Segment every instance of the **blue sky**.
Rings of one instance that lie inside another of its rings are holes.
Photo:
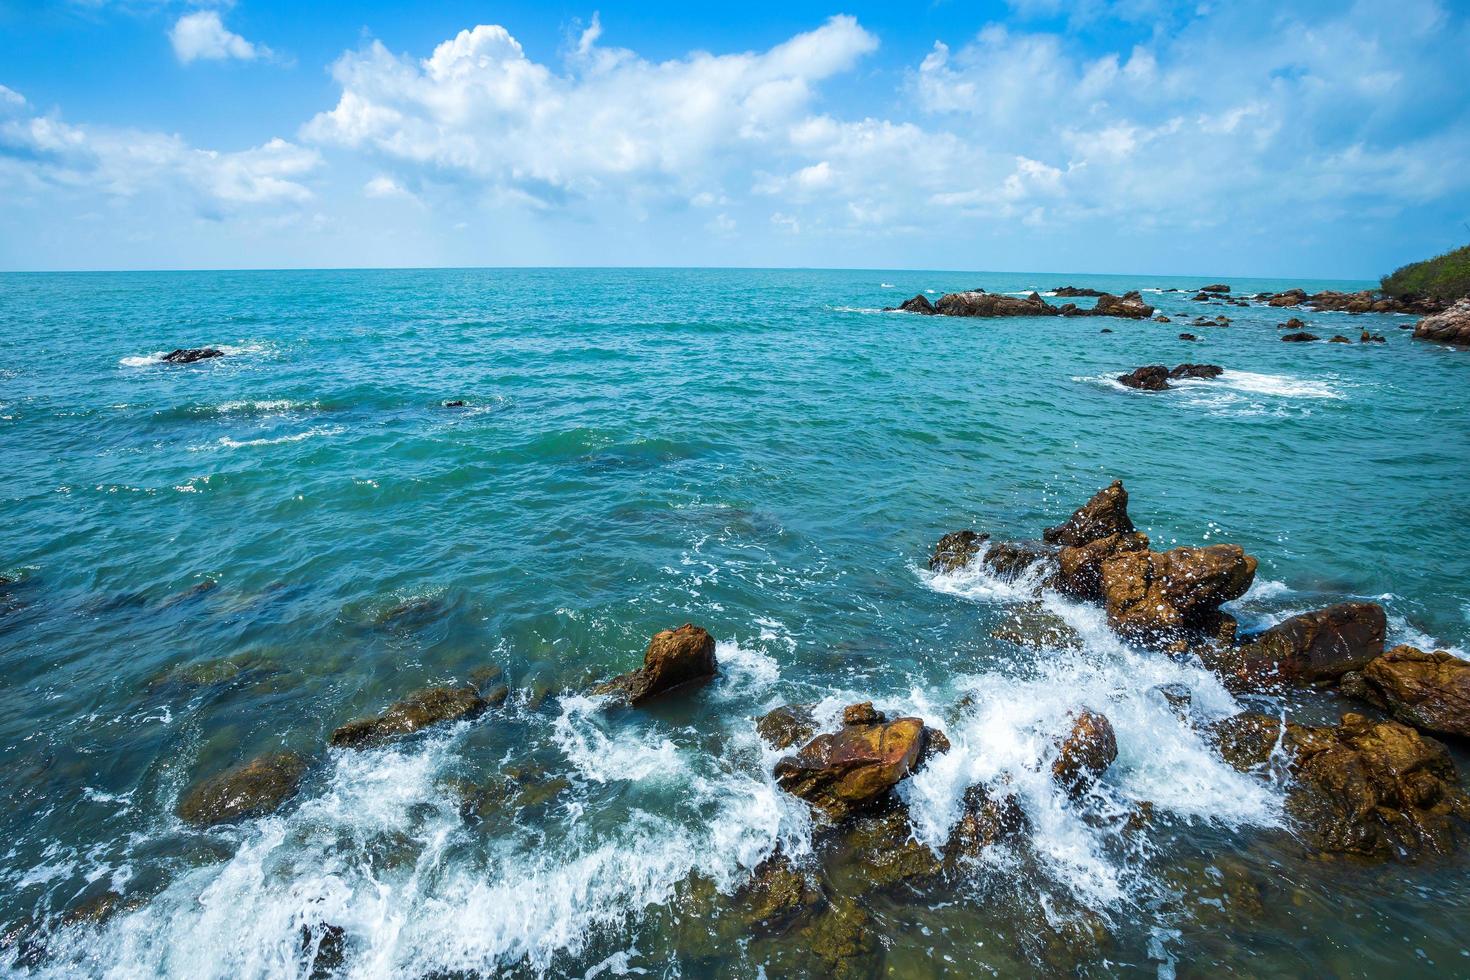
[[[1419,0],[1348,3],[1169,3],[1164,0],[897,4],[438,3],[434,4],[0,0],[0,269],[485,265],[734,265],[1370,277],[1470,238],[1470,14],[1464,4]]]

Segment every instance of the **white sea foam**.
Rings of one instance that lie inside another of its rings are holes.
[[[1435,651],[1442,650],[1462,659],[1470,659],[1470,655],[1463,647],[1442,642],[1409,622],[1407,618],[1399,614],[1390,612],[1387,617],[1388,629],[1388,637],[1386,645],[1390,647],[1403,644],[1409,645],[1425,651]]]
[[[330,437],[343,433],[346,429],[341,426],[316,426],[304,431],[279,436],[240,440],[229,437],[222,437],[217,441],[217,445],[229,448],[240,448],[266,446],[298,442],[320,436]]]
[[[686,765],[674,743],[667,737],[656,732],[633,734],[626,732],[608,733],[603,712],[603,698],[571,695],[560,698],[561,713],[554,723],[553,738],[579,776],[600,783],[612,781],[676,780],[684,774]]]
[[[716,646],[716,655],[720,674],[717,689],[721,698],[746,697],[759,698],[780,679],[780,669],[776,660],[763,651],[752,647],[748,648],[734,641],[719,641]],[[766,639],[768,631],[763,629],[762,640]],[[771,639],[779,639],[775,633],[769,633]]]
[[[889,289],[896,288],[894,284],[886,283],[880,283],[880,288]]]
[[[1256,394],[1293,398],[1341,399],[1346,397],[1339,384],[1327,381],[1302,379],[1286,375],[1274,375],[1227,369],[1218,378],[1208,381],[1198,379],[1197,384],[1217,384]]]

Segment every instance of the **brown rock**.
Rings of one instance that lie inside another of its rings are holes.
[[[1077,598],[1096,600],[1102,599],[1102,566],[1109,559],[1127,553],[1147,551],[1150,541],[1144,533],[1134,531],[1126,533],[1117,533],[1081,545],[1063,547],[1058,554],[1057,587],[1062,591]]]
[[[1223,544],[1199,548],[1176,548],[1166,552],[1133,551],[1109,558],[1101,565],[1101,591],[1110,626],[1130,639],[1151,642],[1173,638],[1187,628],[1198,628],[1225,602],[1238,598],[1249,588],[1258,562],[1238,546]]]
[[[1052,766],[1052,777],[1072,795],[1084,794],[1117,758],[1118,750],[1114,728],[1105,716],[1089,709],[1082,709],[1074,714],[1071,730],[1059,746],[1058,754]]]
[[[786,705],[774,709],[757,720],[756,731],[767,743],[778,749],[785,749],[808,740],[816,733],[817,727],[813,718],[810,705]]]
[[[1225,284],[1213,284],[1198,288],[1200,292],[1209,293],[1230,293],[1231,287]]]
[[[1422,318],[1415,326],[1413,336],[1417,338],[1470,347],[1470,298],[1464,298],[1457,301],[1448,309],[1443,312]]]
[[[1304,302],[1307,298],[1305,291],[1300,289],[1293,289],[1270,297],[1267,301],[1269,306],[1278,307],[1297,306]]]
[[[1055,296],[1068,298],[1087,297],[1100,297],[1106,294],[1102,291],[1089,288],[1080,288],[1069,286],[1059,286],[1052,291]]]
[[[820,907],[825,900],[820,889],[808,875],[797,868],[783,855],[778,854],[763,861],[753,872],[751,880],[735,895],[744,918],[750,928],[762,931],[779,932],[807,911]]]
[[[646,651],[642,668],[595,687],[593,694],[621,694],[635,707],[686,684],[708,680],[717,672],[714,638],[704,628],[685,623],[676,629],[661,631],[653,636]]]
[[[1058,311],[1033,294],[1026,299],[976,291],[967,291],[943,295],[936,305],[936,311],[941,315],[975,317],[1044,316],[1056,315]]]
[[[1376,603],[1345,603],[1292,617],[1245,641],[1236,654],[1238,661],[1232,673],[1246,687],[1265,682],[1283,681],[1303,683],[1335,679],[1350,671],[1360,670],[1383,653],[1386,619],[1384,609]]]
[[[1196,335],[1188,333],[1182,333],[1178,335],[1178,339],[1185,341],[1196,341],[1199,339]]]
[[[1137,368],[1127,374],[1121,375],[1117,379],[1120,384],[1137,390],[1156,391],[1166,390],[1170,387],[1168,383],[1169,369],[1163,365],[1151,365]]]
[[[905,301],[896,308],[887,308],[887,311],[900,311],[926,315],[934,315],[938,312],[930,301],[922,294],[918,294],[910,299]]]
[[[1292,330],[1301,330],[1306,327],[1306,323],[1297,317],[1291,317],[1282,324],[1278,324],[1278,328]]]
[[[1109,536],[1133,533],[1135,528],[1127,512],[1128,495],[1121,480],[1116,480],[1107,487],[1097,493],[1064,522],[1043,532],[1043,540],[1048,543],[1066,546],[1084,545]]]
[[[1341,335],[1335,335],[1329,339],[1328,343],[1350,344],[1352,341],[1348,338]]]
[[[175,812],[186,823],[206,827],[264,815],[274,811],[296,793],[307,768],[306,760],[291,751],[264,755],[196,783],[179,801]]]
[[[1343,691],[1370,701],[1391,712],[1398,720],[1424,731],[1470,738],[1470,663],[1444,651],[1428,653],[1403,644],[1367,663],[1359,675],[1361,687],[1356,689],[1344,678]]]
[[[1130,291],[1120,298],[1105,293],[1099,297],[1090,315],[1109,316],[1136,319],[1147,319],[1154,315],[1155,309],[1142,300],[1140,293],[1136,291]]]
[[[380,716],[357,719],[339,727],[330,736],[330,745],[347,748],[361,748],[411,734],[440,723],[470,719],[482,713],[489,704],[472,685],[459,687],[436,687],[420,690],[393,704]]]
[[[1028,822],[1027,817],[1012,794],[993,795],[980,785],[974,785],[967,790],[963,798],[962,816],[951,832],[945,848],[945,858],[947,862],[978,856],[985,849],[999,843],[1011,842],[1024,835]]]
[[[1295,332],[1282,335],[1280,339],[1284,342],[1313,342],[1321,339],[1317,336],[1307,332]]]
[[[1169,375],[1170,379],[1190,378],[1213,379],[1223,373],[1223,368],[1217,365],[1185,363],[1177,366],[1170,371]]]
[[[966,566],[980,551],[988,537],[971,530],[963,530],[947,534],[940,539],[928,563],[931,570],[942,573],[952,572]]]
[[[781,759],[775,770],[776,782],[785,790],[804,799],[832,819],[840,819],[881,801],[896,784],[912,772],[924,748],[926,728],[918,718],[900,718],[890,722],[846,724],[839,732],[816,736],[794,755]]]

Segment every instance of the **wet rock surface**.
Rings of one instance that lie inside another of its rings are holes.
[[[216,348],[203,347],[205,348],[176,349],[163,356],[162,360],[167,363],[174,364],[189,364],[225,356],[224,352]]]
[[[1398,720],[1422,731],[1470,739],[1470,663],[1444,651],[1426,652],[1407,645],[1401,645],[1368,662],[1359,673],[1343,677],[1340,690],[1389,712]]]
[[[936,315],[938,311],[928,298],[922,294],[918,294],[896,307],[885,308],[886,312],[900,311],[928,315]]]
[[[1202,626],[1224,603],[1243,596],[1253,580],[1258,562],[1236,545],[1223,544],[1196,548],[1176,548],[1167,552],[1135,551],[1117,555],[1101,563],[1100,588],[1109,623],[1114,630],[1131,639],[1147,643],[1170,639],[1185,630]]]
[[[1070,730],[1059,744],[1057,756],[1051,768],[1053,778],[1072,795],[1081,795],[1091,788],[1119,755],[1115,731],[1110,721],[1104,715],[1090,709],[1083,709],[1074,713]]]
[[[850,706],[845,715],[854,719],[837,732],[818,735],[794,754],[779,761],[774,772],[779,787],[801,798],[832,819],[838,820],[881,802],[898,783],[913,773],[924,749],[927,732],[921,719],[908,717],[886,722],[869,704]]]
[[[1446,311],[1423,317],[1415,326],[1413,334],[1415,338],[1440,342],[1461,346],[1470,347],[1470,297],[1457,301]]]
[[[1285,334],[1279,338],[1284,342],[1314,342],[1321,339],[1316,335],[1304,331]]]
[[[1189,378],[1212,379],[1222,374],[1224,369],[1220,365],[1206,364],[1183,363],[1172,369],[1169,373],[1170,379]]]
[[[1064,546],[1078,546],[1115,535],[1132,533],[1136,530],[1128,514],[1128,494],[1121,480],[1115,480],[1076,510],[1062,523],[1044,530],[1043,539],[1046,543]]]
[[[1355,602],[1341,604],[1291,617],[1261,633],[1245,639],[1237,650],[1225,655],[1231,662],[1226,666],[1243,688],[1278,681],[1305,683],[1335,679],[1351,671],[1360,670],[1383,653],[1387,624],[1385,610],[1379,604]]]
[[[1169,369],[1164,365],[1152,365],[1137,368],[1132,371],[1117,378],[1118,382],[1126,387],[1147,391],[1162,391],[1168,389]]]
[[[653,636],[645,653],[643,667],[594,688],[593,693],[621,695],[631,705],[638,706],[686,685],[707,681],[715,675],[718,669],[715,652],[716,644],[712,635],[703,628],[687,623],[675,629],[666,629]]]
[[[328,740],[333,747],[364,748],[418,732],[435,725],[477,717],[488,707],[488,703],[472,685],[459,687],[434,687],[420,690],[393,704],[382,715],[354,720],[335,729]]]
[[[774,748],[783,749],[808,741],[816,734],[817,726],[812,715],[812,705],[786,705],[774,709],[757,720],[756,729],[761,738]]]
[[[1155,308],[1143,301],[1139,292],[1131,290],[1119,298],[1105,293],[1099,297],[1094,308],[1090,311],[1092,315],[1117,317],[1133,319],[1146,319],[1154,316]]]
[[[293,752],[279,752],[264,755],[200,781],[190,788],[181,798],[175,812],[185,823],[207,827],[265,815],[275,810],[295,795],[308,768],[305,759]]]

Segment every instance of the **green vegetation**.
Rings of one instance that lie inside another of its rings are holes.
[[[1470,295],[1470,244],[1434,258],[1406,265],[1381,279],[1382,292],[1391,296],[1415,295],[1432,297],[1448,302]]]

